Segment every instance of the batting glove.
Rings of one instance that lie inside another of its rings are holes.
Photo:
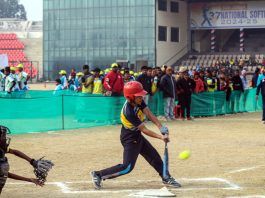
[[[166,135],[170,134],[169,133],[169,131],[167,127],[166,126],[162,126],[160,129],[161,134]]]

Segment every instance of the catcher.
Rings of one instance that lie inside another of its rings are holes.
[[[6,127],[0,125],[0,195],[6,182],[7,178],[29,182],[33,183],[39,186],[43,186],[45,184],[46,178],[50,169],[51,169],[54,164],[51,161],[47,160],[41,160],[43,159],[36,160],[31,158],[22,152],[21,151],[9,148],[9,146],[11,138],[7,137],[7,134],[10,134],[10,130]],[[5,155],[8,154],[12,154],[23,159],[27,161],[32,165],[34,169],[34,173],[36,176],[36,178],[28,178],[17,175],[9,172],[9,165],[7,157]]]

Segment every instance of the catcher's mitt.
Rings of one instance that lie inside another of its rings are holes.
[[[36,177],[40,182],[45,183],[46,181],[47,175],[48,177],[48,172],[53,168],[51,167],[55,165],[49,160],[43,160],[43,158],[42,158],[38,160],[32,160],[32,162],[31,163],[34,168],[34,173],[36,176]]]

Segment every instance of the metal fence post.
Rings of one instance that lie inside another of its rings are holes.
[[[32,73],[33,75],[33,67],[32,69],[33,65],[31,60],[30,64],[31,62],[31,68],[30,66],[31,70],[31,76],[30,74],[31,78],[31,84],[33,80]]]

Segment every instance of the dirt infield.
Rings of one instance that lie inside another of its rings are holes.
[[[55,83],[56,82],[44,82],[42,83],[37,83],[29,84],[30,91],[31,90],[54,90],[56,86]]]
[[[245,113],[243,114],[197,119],[193,121],[179,121],[167,123],[171,133],[171,142],[169,146],[170,168],[171,174],[176,177],[183,186],[179,189],[169,189],[179,197],[265,197],[265,152],[264,126],[260,120],[260,113]],[[119,141],[120,125],[68,131],[59,131],[39,134],[13,135],[10,148],[20,149],[36,158],[44,156],[54,161],[56,165],[49,175],[47,186],[42,188],[26,183],[9,180],[3,192],[1,197],[16,198],[25,197],[29,198],[42,197],[62,198],[91,197],[127,197],[139,191],[149,189],[158,189],[163,187],[157,174],[142,157],[139,157],[135,168],[131,174],[112,180],[108,180],[103,183],[104,187],[101,191],[94,191],[89,174],[91,170],[104,168],[122,162],[122,147]],[[31,167],[22,160],[9,156],[11,171],[22,175],[33,176]],[[181,161],[178,157],[178,153],[188,148],[192,154],[189,160]],[[162,141],[148,138],[155,146],[162,156],[164,145]],[[155,129],[152,124],[147,124],[151,129]]]

